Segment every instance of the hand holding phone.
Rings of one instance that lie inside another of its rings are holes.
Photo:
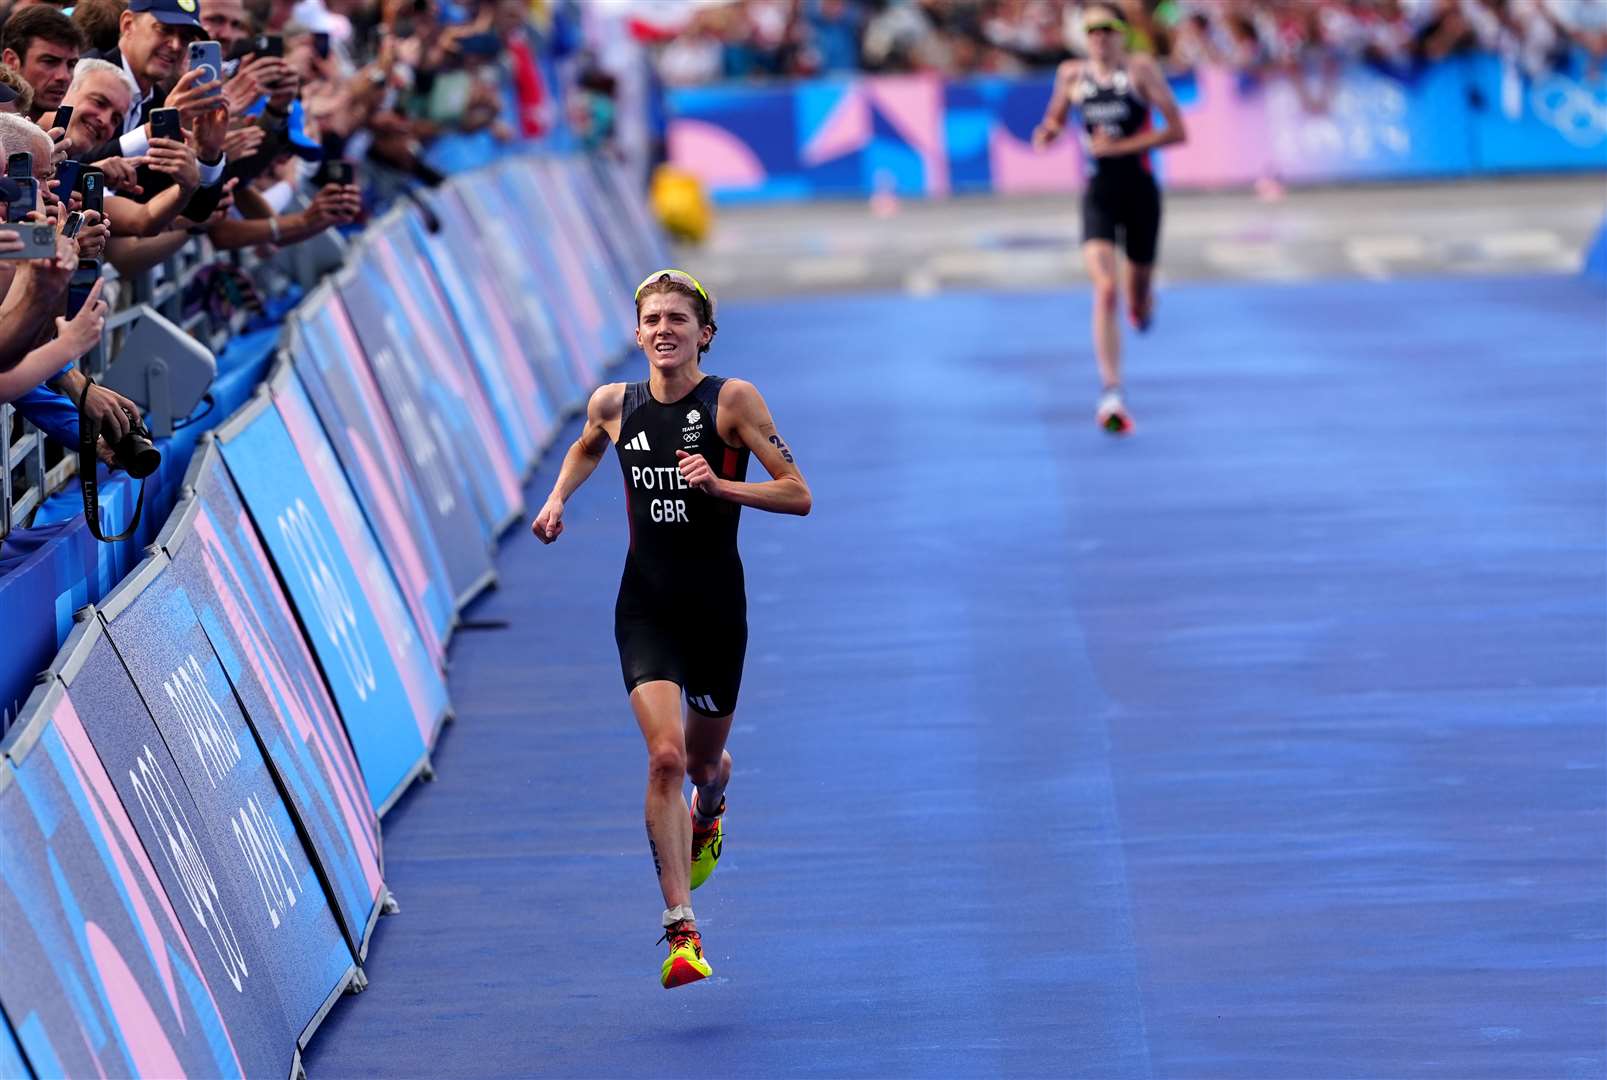
[[[30,214],[39,207],[39,192],[38,181],[30,177],[18,177],[13,176],[10,181],[19,188],[18,198],[7,204],[6,222],[17,223],[25,222]]]
[[[65,132],[69,129],[74,108],[73,106],[64,104],[58,107],[53,118],[53,126],[61,129]]]
[[[164,138],[179,141],[183,141],[180,113],[177,108],[159,108],[150,112],[150,133],[152,138]]]
[[[88,166],[83,168],[78,184],[82,195],[82,206],[84,211],[94,211],[104,216],[104,174],[100,169]]]
[[[83,213],[79,211],[71,211],[62,225],[61,234],[69,239],[76,237],[83,223]]]
[[[0,230],[8,231],[19,236],[23,243],[22,248],[0,252],[0,259],[14,260],[53,259],[57,253],[56,231],[50,224],[38,222],[22,222],[0,226]]]
[[[221,44],[217,41],[203,40],[191,42],[188,47],[188,70],[200,69],[203,73],[201,80],[201,84],[211,84],[205,95],[209,97],[222,93],[222,66],[223,60]]]

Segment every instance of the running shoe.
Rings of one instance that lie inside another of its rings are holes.
[[[705,828],[700,828],[697,823],[695,811],[697,801],[696,788],[693,797],[693,828],[691,850],[690,888],[694,890],[701,886],[712,874],[721,856],[723,847],[722,817],[726,809],[726,803],[723,795],[714,822]]]
[[[1135,331],[1141,334],[1147,333],[1153,324],[1155,316],[1155,296],[1151,294],[1141,313],[1136,307],[1129,307],[1129,320]]]
[[[1127,411],[1119,390],[1112,389],[1104,392],[1100,400],[1096,414],[1096,421],[1103,430],[1114,435],[1126,435],[1131,433],[1134,427],[1133,421]]]
[[[711,967],[704,957],[699,932],[693,929],[681,929],[667,928],[660,942],[669,941],[670,951],[661,968],[661,984],[666,990],[707,978],[711,973]]]

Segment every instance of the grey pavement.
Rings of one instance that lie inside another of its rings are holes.
[[[1162,281],[1219,280],[1289,281],[1467,274],[1511,274],[1576,271],[1607,210],[1607,176],[1596,174],[1565,177],[1294,190],[1273,201],[1248,193],[1168,193],[1160,258]],[[866,201],[719,207],[711,234],[700,247],[681,247],[676,255],[726,299],[793,293],[893,291],[927,294],[950,288],[1048,288],[1086,283],[1078,246],[1080,225],[1076,196],[959,197],[941,201],[905,200],[878,215]]]

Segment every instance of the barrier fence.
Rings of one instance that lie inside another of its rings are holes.
[[[1607,76],[1581,52],[1565,67],[1535,79],[1521,74],[1494,55],[1455,57],[1403,78],[1359,66],[1347,70],[1334,82],[1324,111],[1310,111],[1287,79],[1253,80],[1227,69],[1207,68],[1171,79],[1190,135],[1188,143],[1153,156],[1163,184],[1176,189],[1243,186],[1265,179],[1296,183],[1467,176],[1519,171],[1607,170]],[[717,199],[729,202],[868,196],[882,190],[906,196],[1074,191],[1084,182],[1084,156],[1075,138],[1065,137],[1040,154],[1030,140],[1049,99],[1054,74],[1047,71],[1027,76],[948,80],[932,75],[821,79],[770,87],[723,85],[675,89],[669,95],[668,147],[672,163],[702,178]]]
[[[271,374],[234,395],[215,432],[166,443],[181,477],[149,532],[156,542],[102,562],[97,603],[68,587],[43,608],[68,609],[70,629],[0,746],[0,1075],[295,1076],[301,1050],[339,995],[367,985],[362,966],[376,919],[397,906],[385,887],[379,817],[421,775],[450,706],[443,674],[447,643],[463,605],[494,580],[489,556],[501,531],[524,514],[519,488],[559,426],[627,343],[629,290],[642,267],[665,264],[663,245],[622,180],[596,161],[522,157],[452,181],[434,201],[432,221],[411,206],[380,219],[355,245],[337,281],[312,293],[290,314]],[[80,516],[39,549],[79,571]],[[26,580],[42,600],[64,580],[47,562]]]

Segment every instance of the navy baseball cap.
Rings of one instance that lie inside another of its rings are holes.
[[[10,103],[15,101],[18,95],[16,90],[6,83],[0,82],[0,104]]]
[[[205,32],[199,19],[200,0],[130,0],[128,11],[136,13],[147,12],[155,16],[161,22],[168,25],[192,27],[199,31]]]

